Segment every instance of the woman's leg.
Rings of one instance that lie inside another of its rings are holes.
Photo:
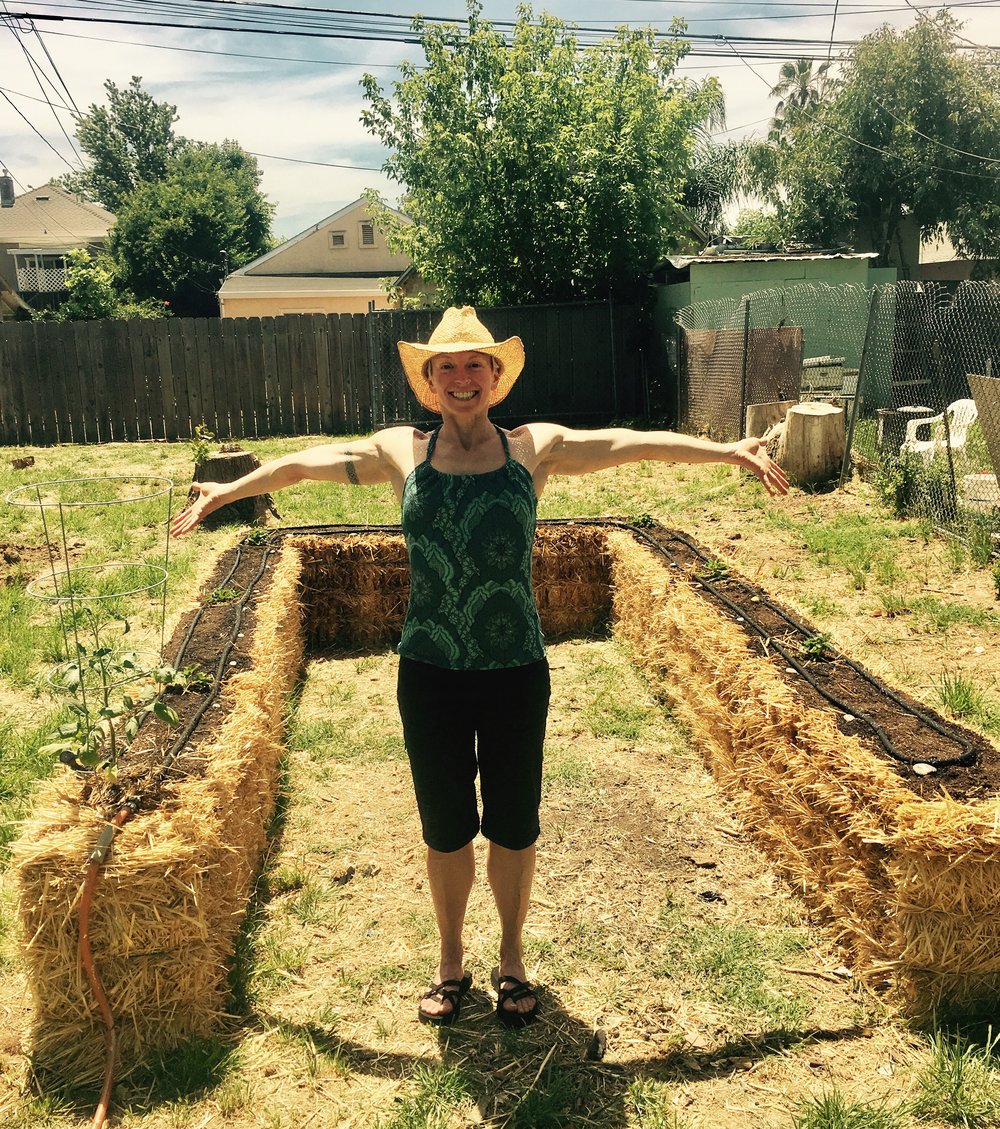
[[[539,833],[538,812],[541,794],[543,747],[550,688],[548,665],[544,660],[528,666],[496,672],[498,682],[490,710],[483,712],[478,725],[478,754],[483,805],[482,830],[488,841],[487,874],[500,919],[501,933],[498,970],[502,981],[506,977],[527,981],[523,947],[523,931],[528,912],[536,859],[535,843]],[[516,1000],[505,999],[504,1010],[533,1015],[538,1003],[533,991]]]
[[[466,910],[475,874],[474,844],[470,843],[457,851],[442,852],[427,848],[427,871],[440,940],[439,964],[434,980],[438,984],[448,980],[460,980],[465,976],[463,930]],[[444,1014],[451,1010],[451,1003],[437,998],[429,998],[422,1001],[421,1008],[428,1015]]]
[[[487,874],[500,919],[501,935],[498,967],[501,979],[510,976],[525,982],[528,978],[524,963],[523,930],[527,915],[535,866],[536,849],[534,844],[521,850],[511,850],[490,842],[488,847]],[[506,1008],[529,1013],[537,1004],[532,993],[516,1001],[507,1001]]]

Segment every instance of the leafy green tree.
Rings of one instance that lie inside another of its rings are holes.
[[[783,63],[779,71],[779,80],[771,90],[771,96],[779,99],[771,122],[770,137],[775,140],[780,139],[792,123],[816,111],[826,95],[832,91],[834,84],[829,73],[831,62],[822,63],[815,67],[812,60],[800,58]]]
[[[911,218],[925,234],[946,229],[957,247],[976,258],[1000,258],[1000,164],[1000,75],[984,54],[960,54],[956,35],[959,25],[946,13],[939,13],[900,33],[885,27],[862,40],[844,63],[836,89],[812,110],[797,116],[778,155],[778,180],[787,198],[778,204],[787,224],[801,238],[818,242],[838,241],[859,232],[886,264],[894,248],[901,247],[900,234],[903,223]]]
[[[106,106],[91,105],[88,113],[80,118],[75,132],[81,148],[89,159],[89,166],[81,172],[68,174],[59,180],[63,187],[87,199],[96,201],[116,215],[133,191],[141,184],[162,180],[166,175],[170,160],[181,152],[188,142],[174,134],[173,126],[177,119],[175,106],[157,101],[141,87],[141,78],[134,75],[128,87],[120,90],[111,79],[103,84],[109,98]]]
[[[216,316],[218,312],[217,291],[226,275],[271,248],[270,226],[274,207],[260,191],[260,173],[256,160],[230,140],[220,145],[193,143],[169,162],[164,179],[139,185],[124,204],[109,238],[110,250],[123,283],[140,297],[168,302],[173,313],[179,316]]]
[[[105,319],[158,318],[169,316],[169,309],[162,304],[151,300],[142,302],[122,287],[117,277],[114,265],[106,255],[92,256],[87,250],[80,248],[69,251],[67,258],[66,280],[68,295],[56,308],[38,311],[36,317],[40,320],[64,321]]]
[[[785,232],[780,217],[773,211],[761,209],[741,209],[733,226],[733,235],[740,237],[748,247],[754,248],[766,244],[781,244],[785,238]]]
[[[536,21],[529,6],[520,7],[510,44],[482,17],[478,0],[469,0],[467,26],[412,21],[424,49],[426,68],[405,64],[390,97],[369,74],[363,79],[366,127],[391,150],[384,170],[405,189],[401,207],[413,224],[401,220],[372,193],[369,207],[392,247],[409,255],[424,278],[438,285],[441,301],[487,304],[563,300],[628,294],[686,229],[681,199],[693,148],[693,130],[718,100],[714,79],[699,87],[670,77],[688,45],[679,40],[659,44],[651,31],[620,29],[613,39],[581,51],[568,25],[544,13]]]

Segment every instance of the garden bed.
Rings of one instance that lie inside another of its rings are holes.
[[[812,656],[801,645],[816,634],[805,622],[795,626],[763,592],[732,575],[718,576],[695,544],[659,527],[637,530],[618,522],[542,522],[536,546],[535,583],[544,629],[551,638],[612,630],[629,648],[659,694],[688,726],[712,769],[746,815],[747,824],[855,956],[856,972],[897,987],[909,1013],[922,1018],[940,1006],[963,1008],[993,1004],[1000,981],[1000,916],[993,890],[999,880],[1000,811],[995,799],[996,750],[984,739],[943,719],[881,685],[834,653]],[[245,544],[225,555],[166,651],[215,675],[213,695],[190,694],[175,699],[185,741],[166,734],[139,744],[113,788],[94,789],[66,774],[44,788],[14,850],[34,1005],[30,1050],[37,1065],[77,1082],[100,1075],[104,1031],[87,991],[77,961],[75,907],[85,861],[106,818],[129,796],[139,797],[141,812],[121,831],[98,888],[90,935],[118,1024],[124,1070],[189,1037],[206,1034],[226,1015],[226,976],[275,805],[285,709],[306,652],[383,648],[399,637],[409,580],[398,530],[332,527],[283,531],[265,545]],[[937,765],[930,775],[915,774],[913,763]],[[888,753],[881,732],[900,755]]]

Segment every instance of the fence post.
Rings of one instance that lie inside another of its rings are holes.
[[[849,418],[845,449],[838,485],[838,489],[842,489],[850,465],[855,423],[863,399],[867,373],[867,359],[873,330],[881,295],[881,288],[874,285],[869,303],[869,310],[862,350],[859,362],[858,378]]]
[[[617,353],[613,306],[613,300],[609,295],[608,304],[610,351],[612,388],[612,410],[616,422],[618,421],[619,413],[618,378]]]
[[[745,305],[744,320],[743,348],[740,397],[740,406],[737,427],[737,436],[741,440],[744,436],[747,400],[748,365],[750,314],[750,301],[749,296],[744,296]]]

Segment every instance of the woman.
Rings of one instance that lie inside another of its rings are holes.
[[[471,307],[448,309],[426,343],[398,343],[408,382],[421,406],[441,416],[441,425],[429,433],[405,426],[388,428],[359,441],[326,444],[274,460],[231,484],[195,483],[194,503],[174,520],[173,533],[182,536],[219,506],[311,479],[354,484],[391,483],[400,501],[411,570],[411,593],[401,640],[397,695],[427,853],[427,872],[440,938],[438,970],[417,1011],[421,1023],[451,1024],[472,981],[464,966],[463,925],[474,876],[474,838],[481,829],[488,842],[487,873],[501,924],[499,960],[492,976],[498,1020],[507,1027],[525,1026],[537,1016],[538,998],[527,978],[522,939],[534,873],[549,676],[530,576],[536,504],[551,474],[581,474],[639,460],[735,464],[757,475],[771,494],[785,494],[788,481],[757,438],[723,445],[670,432],[640,432],[619,428],[581,431],[549,423],[531,423],[506,432],[489,421],[489,409],[507,395],[524,366],[524,349],[519,337],[496,342]],[[475,793],[478,774],[482,801],[481,817]]]

